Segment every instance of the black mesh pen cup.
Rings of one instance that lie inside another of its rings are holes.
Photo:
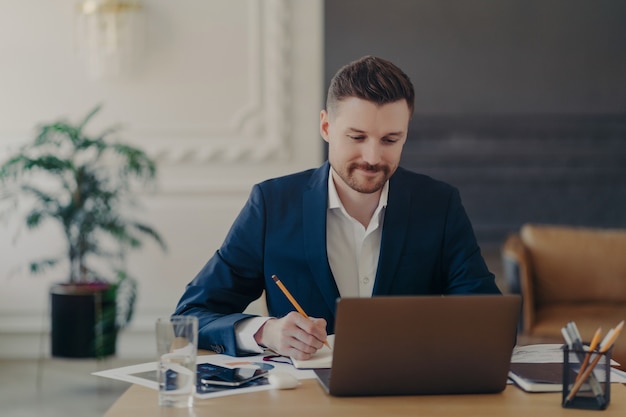
[[[603,353],[593,351],[589,356],[587,351],[568,347],[566,344],[563,348],[563,381],[562,404],[563,408],[572,408],[594,410],[603,410],[610,404],[610,365],[612,348]],[[587,366],[581,370],[583,363]]]

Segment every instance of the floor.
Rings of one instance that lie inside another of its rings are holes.
[[[0,360],[0,416],[5,417],[101,417],[130,385],[124,382],[90,375],[96,371],[150,361],[134,360],[110,359],[100,361],[88,359],[47,359],[40,362],[36,360]]]
[[[101,361],[93,360],[84,360],[52,359],[48,358],[40,362],[36,360],[0,360],[0,416],[5,417],[101,417],[130,385],[124,382],[92,376],[92,372],[151,361],[150,357],[145,360],[112,358]],[[500,289],[506,291],[503,278],[499,252],[497,249],[483,249],[483,255],[490,269],[496,276]]]

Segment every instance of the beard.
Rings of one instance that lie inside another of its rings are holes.
[[[337,170],[336,171],[339,176],[349,187],[358,192],[366,194],[371,194],[381,190],[391,175],[392,172],[390,167],[386,165],[372,165],[365,163],[352,163],[345,168],[347,169]],[[355,172],[358,170],[363,170],[369,173],[379,173],[383,174],[370,177],[361,178],[358,173]]]

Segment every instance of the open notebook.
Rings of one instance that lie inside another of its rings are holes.
[[[521,306],[521,297],[517,295],[469,295],[465,296],[395,296],[364,298],[343,298],[338,300],[332,363],[331,369],[315,369],[316,376],[329,394],[340,396],[487,393],[499,392],[505,389]]]

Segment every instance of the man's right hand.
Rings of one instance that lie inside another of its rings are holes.
[[[326,320],[319,318],[307,318],[296,312],[292,312],[287,315],[279,319],[274,318],[269,320],[258,330],[254,336],[256,342],[260,345],[271,349],[279,354],[301,360],[309,359],[318,349],[322,348],[327,337],[326,330]]]

